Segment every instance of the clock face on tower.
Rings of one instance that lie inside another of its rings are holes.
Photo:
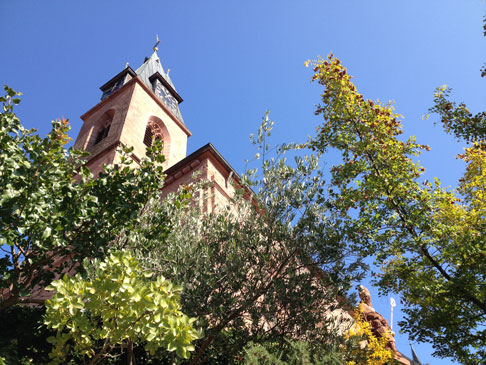
[[[156,87],[156,91],[155,89],[156,94],[173,113],[177,115],[178,104],[177,101],[165,87],[159,82],[157,82]]]
[[[124,78],[122,78],[107,88],[104,92],[102,96],[102,100],[106,98],[122,86],[123,86],[124,82]]]

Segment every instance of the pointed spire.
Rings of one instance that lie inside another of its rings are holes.
[[[165,73],[160,60],[155,50],[150,57],[146,59],[144,63],[135,71],[146,85],[150,87],[151,83],[150,83],[149,79],[153,74],[158,73],[165,77]]]
[[[171,94],[173,101],[167,102],[171,104],[173,109],[172,111],[176,117],[183,123],[184,123],[178,107],[178,103],[181,103],[183,100],[177,92],[169,75],[170,70],[169,69],[165,72],[157,53],[160,41],[157,34],[156,38],[156,42],[154,46],[152,55],[144,60],[144,62],[135,72],[141,81],[155,93],[159,83],[166,93]],[[160,95],[159,99],[164,99],[163,102],[166,102],[163,95]]]
[[[411,348],[412,356],[412,360],[413,360],[412,364],[417,365],[422,365],[422,364],[419,359],[411,343],[409,343],[409,344]]]
[[[175,91],[174,85],[169,75],[169,69],[166,74],[163,68],[162,64],[157,54],[158,48],[160,41],[157,34],[156,37],[156,42],[153,48],[153,54],[149,57],[145,59],[143,64],[136,70],[136,74],[144,81],[147,86],[150,86],[150,82],[149,79],[153,74],[157,72],[164,77],[164,78],[172,87]]]

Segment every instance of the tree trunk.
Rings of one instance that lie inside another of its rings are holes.
[[[133,350],[133,343],[130,339],[127,344],[127,365],[135,365],[135,360]]]

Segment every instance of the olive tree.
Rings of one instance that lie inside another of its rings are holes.
[[[359,277],[361,263],[348,248],[329,217],[329,210],[323,197],[326,183],[320,170],[319,157],[301,155],[301,146],[295,144],[277,147],[277,153],[270,157],[267,140],[273,124],[265,118],[258,134],[253,140],[260,156],[261,167],[234,180],[236,194],[228,200],[228,205],[211,212],[203,212],[198,201],[175,208],[173,203],[155,201],[138,229],[150,231],[160,214],[170,220],[171,231],[162,239],[144,234],[136,233],[142,240],[131,239],[131,244],[140,263],[145,267],[184,286],[181,296],[182,310],[190,316],[198,318],[198,326],[204,329],[204,336],[196,342],[196,349],[191,364],[209,361],[213,363],[235,361],[242,356],[244,348],[249,341],[256,343],[272,342],[285,344],[288,338],[304,340],[324,346],[338,343],[344,334],[337,324],[350,318],[342,307],[349,304],[347,294],[353,279]],[[192,193],[193,199],[205,199],[209,197],[209,181],[184,188]],[[296,158],[287,159],[288,154]]]

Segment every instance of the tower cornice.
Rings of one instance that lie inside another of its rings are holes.
[[[101,91],[105,91],[108,87],[117,81],[121,79],[128,74],[132,77],[132,78],[137,76],[136,72],[129,66],[127,66],[127,67],[103,85],[100,88]]]

